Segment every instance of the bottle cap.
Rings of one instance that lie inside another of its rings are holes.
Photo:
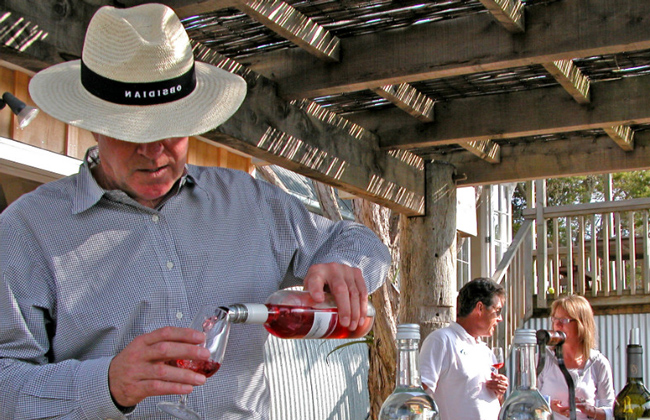
[[[536,330],[532,329],[516,329],[514,336],[513,344],[537,344]]]
[[[640,345],[640,331],[638,327],[634,327],[636,328],[631,328],[629,332],[629,340],[628,344],[631,345]]]
[[[396,339],[413,339],[420,340],[420,328],[419,324],[399,324],[397,327]]]

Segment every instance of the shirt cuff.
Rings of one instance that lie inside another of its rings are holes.
[[[125,413],[119,410],[114,403],[108,385],[108,371],[112,357],[104,357],[106,358],[95,359],[82,362],[77,370],[75,380],[80,408],[86,418],[126,419]],[[129,413],[133,411],[134,407],[129,409]]]

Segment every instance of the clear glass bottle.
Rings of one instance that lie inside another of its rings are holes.
[[[631,328],[629,336],[629,340],[627,348],[627,383],[617,396],[614,405],[614,416],[616,420],[631,420],[650,419],[650,393],[643,383],[643,349],[640,343],[639,328]]]
[[[269,296],[264,304],[239,303],[228,307],[229,317],[232,323],[263,324],[269,333],[283,339],[325,339],[358,338],[365,336],[371,329],[374,321],[375,313],[374,307],[368,301],[368,309],[364,324],[359,325],[354,331],[340,325],[338,317],[338,309],[333,295],[326,293],[324,302],[317,303],[311,297],[307,291],[283,289],[275,292]]]
[[[535,329],[519,329],[515,331],[513,347],[515,374],[514,389],[503,404],[499,413],[499,420],[544,420],[553,419],[553,414],[547,402],[536,388],[535,350],[537,342]]]
[[[396,384],[395,391],[383,402],[379,415],[379,420],[439,420],[438,408],[433,399],[422,388],[419,370],[419,360],[418,355],[420,335],[418,324],[399,324],[397,328],[397,334],[396,338],[398,354],[397,363]]]

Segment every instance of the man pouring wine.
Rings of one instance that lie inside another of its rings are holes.
[[[194,60],[188,36],[173,10],[160,4],[145,4],[130,8],[100,7],[88,26],[81,59],[59,64],[37,73],[30,83],[30,95],[42,110],[61,121],[93,132],[97,145],[89,149],[77,175],[46,184],[11,204],[0,216],[0,419],[64,418],[169,418],[155,407],[160,400],[174,400],[178,394],[189,394],[188,403],[197,411],[219,420],[268,419],[270,402],[264,375],[263,346],[268,334],[262,329],[232,329],[220,371],[212,377],[168,363],[177,360],[208,361],[211,353],[202,346],[206,334],[187,327],[202,305],[219,306],[236,302],[261,302],[289,279],[300,279],[315,301],[322,301],[325,288],[335,296],[342,325],[354,331],[366,318],[367,296],[383,282],[391,259],[387,249],[367,227],[351,222],[335,223],[308,212],[299,200],[241,171],[187,165],[189,137],[214,129],[234,114],[246,96],[246,82],[237,75]]]

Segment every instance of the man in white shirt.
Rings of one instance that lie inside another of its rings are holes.
[[[480,338],[492,336],[498,322],[502,321],[501,312],[505,297],[505,292],[502,286],[487,278],[477,278],[468,283],[460,290],[457,302],[457,321],[444,328],[432,332],[423,342],[420,354],[420,365],[422,382],[426,390],[437,403],[441,415],[440,420],[497,420],[500,408],[500,402],[509,385],[507,377],[491,370],[494,362],[492,352]]]

